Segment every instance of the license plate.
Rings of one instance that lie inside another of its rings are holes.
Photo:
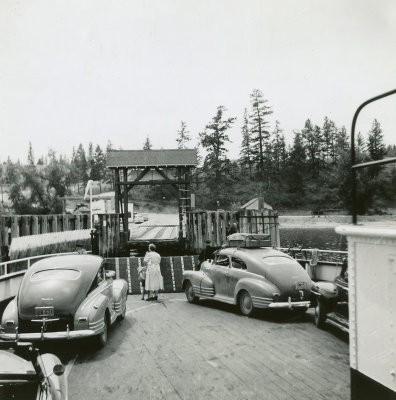
[[[296,282],[295,287],[296,290],[306,289],[307,287],[307,282]]]
[[[38,317],[43,317],[54,316],[54,307],[50,306],[46,307],[36,307],[35,310],[35,316]]]

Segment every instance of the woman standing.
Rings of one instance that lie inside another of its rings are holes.
[[[145,283],[145,289],[149,292],[149,296],[146,301],[154,300],[158,300],[158,290],[163,289],[163,278],[161,274],[160,267],[160,263],[161,257],[156,251],[156,247],[154,244],[150,244],[149,249],[144,258],[144,262],[147,266],[146,278]]]

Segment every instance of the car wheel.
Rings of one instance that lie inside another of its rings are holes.
[[[188,281],[186,285],[185,290],[186,297],[189,303],[197,303],[199,299],[199,297],[195,295],[193,287],[190,281]]]
[[[253,303],[252,299],[250,295],[247,291],[242,291],[239,297],[239,306],[240,310],[243,315],[248,316],[252,315],[252,314],[254,310]]]
[[[324,302],[321,300],[319,298],[316,306],[315,309],[315,324],[318,328],[323,329],[324,329],[325,325],[326,315],[326,306]]]
[[[99,348],[103,348],[106,344],[108,339],[108,330],[109,326],[108,319],[105,314],[104,317],[104,328],[102,332],[97,337],[97,344]]]

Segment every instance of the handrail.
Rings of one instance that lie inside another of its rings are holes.
[[[377,160],[373,162],[364,163],[355,165],[355,129],[357,118],[361,110],[367,105],[373,102],[383,98],[391,95],[396,94],[396,89],[387,92],[379,95],[369,99],[361,104],[356,111],[353,118],[351,132],[351,157],[352,187],[352,214],[353,224],[357,225],[357,189],[356,174],[356,170],[361,168],[384,164],[392,162],[395,162],[396,158],[389,159]]]
[[[14,273],[24,271],[30,268],[31,262],[31,260],[46,258],[56,256],[66,255],[77,254],[75,251],[73,252],[68,252],[51,254],[41,255],[37,256],[27,257],[20,259],[7,261],[0,263],[0,278]],[[27,262],[27,264],[26,268],[19,271],[15,271],[10,273],[8,272],[8,268],[9,264],[13,264],[21,262]],[[91,251],[86,252],[91,254]]]

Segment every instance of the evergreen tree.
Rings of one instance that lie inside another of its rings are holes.
[[[83,148],[82,144],[79,144],[79,146],[76,152],[75,157],[75,163],[78,175],[78,183],[82,182],[84,186],[85,186],[88,180],[87,169],[87,162],[84,148]]]
[[[33,165],[35,164],[33,151],[32,144],[33,143],[29,142],[28,159],[28,165],[34,166]]]
[[[252,156],[251,141],[249,129],[249,125],[248,114],[247,109],[245,109],[243,118],[242,133],[242,141],[239,161],[242,167],[248,168],[250,180],[252,177]]]
[[[148,136],[147,137],[143,145],[143,150],[147,151],[152,149],[152,145]]]
[[[273,168],[274,172],[278,174],[285,165],[287,157],[286,147],[285,140],[282,129],[280,128],[280,124],[277,119],[274,130],[272,133],[272,160]]]
[[[332,121],[326,116],[324,119],[322,130],[322,145],[323,157],[325,161],[331,160],[334,164],[336,161],[336,142],[337,130],[334,122]]]
[[[181,126],[180,130],[177,131],[177,136],[176,141],[178,145],[178,149],[185,149],[187,148],[187,144],[191,141],[191,138],[187,129],[187,127],[186,122],[182,121],[181,122]]]
[[[294,193],[294,203],[301,204],[304,193],[304,179],[306,168],[306,156],[301,133],[297,132],[294,132],[294,138],[293,143],[288,160],[287,175],[285,177],[289,192],[293,195]]]
[[[105,177],[106,163],[106,158],[99,144],[95,147],[95,151],[93,155],[93,164],[91,172],[91,178],[94,180],[100,180],[104,178]]]
[[[233,118],[224,119],[223,115],[226,110],[224,106],[218,106],[216,114],[210,123],[206,125],[204,132],[200,133],[200,142],[202,146],[207,152],[204,162],[204,170],[209,176],[212,175],[216,184],[219,184],[227,162],[225,143],[230,141],[228,134],[228,130],[235,120],[237,118],[231,117]]]
[[[269,139],[270,135],[268,125],[269,127],[269,122],[267,118],[269,114],[270,116],[273,112],[270,107],[265,104],[269,101],[264,99],[261,91],[257,89],[254,89],[250,96],[251,102],[251,111],[250,118],[251,130],[250,128],[251,136],[251,145],[253,160],[256,165],[261,176],[264,176],[265,161],[269,159]]]
[[[385,145],[381,127],[379,122],[375,118],[372,125],[372,128],[369,133],[367,143],[367,149],[372,160],[379,160],[383,158],[386,153],[386,147]]]
[[[317,176],[321,157],[320,156],[322,148],[322,140],[321,131],[320,127],[316,126],[314,127],[309,119],[306,120],[304,128],[301,132],[301,136],[303,144],[305,148],[309,165],[313,174]]]
[[[91,142],[89,142],[88,149],[87,168],[87,173],[90,179],[94,179],[92,177],[92,172],[94,169],[94,158],[93,143]]]

